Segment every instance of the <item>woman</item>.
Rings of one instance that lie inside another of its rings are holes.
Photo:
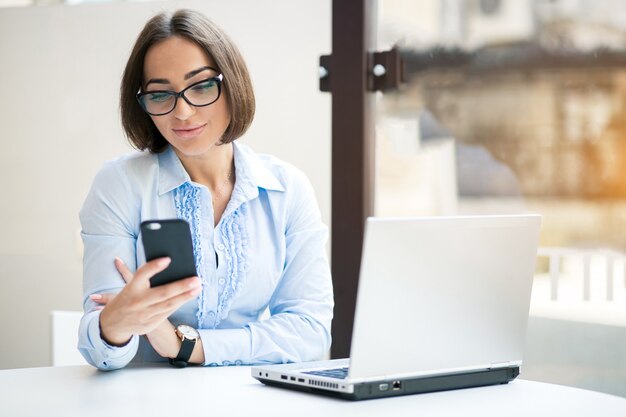
[[[151,19],[140,33],[127,64],[121,86],[122,125],[131,143],[141,151],[109,162],[98,172],[80,214],[84,252],[84,316],[81,322],[79,349],[88,362],[101,369],[118,369],[132,362],[169,360],[178,367],[190,364],[219,365],[308,361],[321,358],[330,346],[330,327],[333,305],[331,278],[324,247],[327,237],[310,183],[299,170],[273,157],[258,155],[234,141],[243,135],[254,117],[255,101],[247,68],[237,48],[223,31],[198,12],[184,10],[160,14]],[[186,219],[191,227],[198,276],[150,289],[149,278],[168,266],[169,257],[145,263],[139,232],[142,220],[176,218]],[[267,307],[271,317],[260,320]]]

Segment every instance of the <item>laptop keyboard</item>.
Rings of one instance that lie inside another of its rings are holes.
[[[346,379],[348,374],[348,367],[338,368],[321,370],[302,372],[305,374],[328,377],[338,379]]]

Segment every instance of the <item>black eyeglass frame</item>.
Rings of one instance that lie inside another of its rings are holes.
[[[185,99],[183,100],[191,106],[196,107],[206,107],[216,102],[221,97],[222,84],[224,77],[222,73],[217,75],[197,82],[190,85],[178,92],[170,90],[153,90],[144,92],[140,91],[136,94],[136,98],[142,109],[148,114],[154,116],[162,116],[171,113],[175,108],[179,98]],[[216,99],[206,104],[198,105],[191,102],[185,95],[186,91],[198,85],[206,82],[212,80],[216,82],[218,87],[218,93]],[[146,95],[157,93],[167,93],[172,95],[175,99],[174,104],[170,110],[164,113],[150,113],[147,109],[141,98]]]

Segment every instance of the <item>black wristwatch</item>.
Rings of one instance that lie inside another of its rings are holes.
[[[182,343],[181,348],[176,358],[170,358],[170,364],[176,367],[183,368],[187,366],[196,343],[200,336],[199,332],[193,327],[186,325],[178,325],[175,331],[178,337],[180,338]]]

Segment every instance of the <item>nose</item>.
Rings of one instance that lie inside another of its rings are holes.
[[[193,115],[196,111],[195,107],[189,104],[181,97],[177,101],[174,111],[173,110],[174,115],[177,119],[182,121],[186,120]]]

